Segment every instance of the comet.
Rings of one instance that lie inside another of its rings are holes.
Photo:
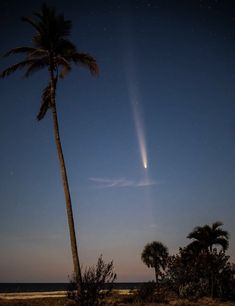
[[[141,104],[142,106],[141,95],[139,89],[140,88],[138,78],[138,74],[136,62],[135,57],[135,53],[134,45],[132,42],[132,36],[130,39],[123,41],[124,47],[125,45],[124,63],[128,93],[131,106],[133,114],[134,122],[139,149],[141,159],[143,167],[146,170],[148,167],[148,162],[146,144],[145,132],[144,125],[143,114]],[[129,29],[130,32],[133,31],[129,23],[131,19],[128,19],[127,24],[125,28]]]
[[[139,149],[142,162],[144,169],[148,169],[148,164],[147,153],[145,136],[143,119],[142,115],[140,99],[140,94],[139,94],[137,85],[134,82],[130,81],[128,85],[128,87],[129,97],[132,108],[136,133],[139,146]]]

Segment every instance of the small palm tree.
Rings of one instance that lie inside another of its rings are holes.
[[[168,252],[168,248],[162,243],[157,241],[153,241],[155,242],[149,243],[145,246],[141,256],[142,261],[149,267],[154,268],[155,272],[156,283],[158,283],[160,274],[161,274],[161,270],[165,270],[167,264]]]
[[[21,61],[5,69],[0,75],[1,78],[8,76],[18,70],[24,68],[26,69],[25,76],[27,77],[40,70],[45,68],[48,73],[48,83],[43,92],[40,110],[37,116],[38,120],[43,119],[49,109],[52,113],[54,129],[54,134],[60,166],[61,175],[62,179],[66,203],[72,253],[75,276],[78,282],[78,289],[81,289],[81,273],[77,248],[72,207],[66,168],[62,148],[59,131],[56,103],[56,91],[59,79],[63,79],[72,69],[72,64],[77,64],[89,69],[93,75],[98,75],[98,67],[94,58],[88,54],[78,52],[75,46],[68,38],[71,31],[71,21],[65,20],[63,15],[56,14],[55,10],[44,4],[39,12],[34,13],[33,18],[25,17],[22,19],[34,28],[35,33],[32,39],[32,46],[20,47],[12,49],[4,55],[7,56],[17,54],[22,54],[26,57]]]
[[[187,248],[196,250],[206,252],[212,253],[214,244],[215,245],[222,247],[223,251],[227,250],[229,246],[229,233],[221,228],[223,226],[223,222],[217,221],[211,225],[207,225],[195,227],[193,231],[186,238],[193,239],[195,240],[189,244]]]

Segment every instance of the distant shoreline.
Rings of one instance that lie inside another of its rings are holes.
[[[0,294],[11,293],[15,294],[22,293],[32,293],[36,292],[38,293],[43,292],[41,293],[48,292],[60,292],[67,291],[69,283],[0,283]],[[113,284],[113,288],[116,290],[122,290],[139,289],[143,283],[144,282],[118,282]]]

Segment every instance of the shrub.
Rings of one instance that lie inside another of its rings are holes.
[[[82,279],[81,292],[79,293],[77,289],[78,287],[76,280],[76,277],[73,276],[70,282],[67,293],[68,298],[74,301],[77,305],[84,306],[98,306],[105,305],[105,298],[109,295],[113,288],[113,284],[116,279],[116,275],[114,271],[113,261],[106,264],[103,260],[102,254],[98,259],[96,266],[92,266],[85,269],[84,273],[82,273]]]
[[[229,257],[222,251],[218,252],[215,250],[211,253],[201,253],[196,256],[188,251],[187,249],[181,249],[179,254],[169,257],[167,278],[171,288],[174,291],[181,297],[199,298],[203,296],[220,297],[218,298],[232,297],[234,293],[235,281],[235,267],[229,261]]]
[[[154,297],[156,289],[156,283],[152,281],[151,282],[143,283],[140,288],[141,289],[138,289],[135,295],[135,299],[139,302],[154,302]]]

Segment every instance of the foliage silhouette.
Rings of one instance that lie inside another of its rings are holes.
[[[222,229],[223,223],[219,221],[216,222],[212,224],[212,226],[206,225],[196,227],[186,238],[193,239],[195,240],[187,246],[190,248],[195,251],[202,252],[200,251],[208,252],[212,252],[213,248],[213,245],[217,245],[221,247],[222,247],[223,251],[227,250],[229,246],[229,241],[228,243],[229,236],[228,232]]]
[[[162,273],[165,269],[167,264],[168,252],[168,250],[166,246],[160,242],[156,241],[149,243],[145,246],[141,256],[142,261],[149,267],[153,267],[155,271],[156,283],[158,283],[159,279],[163,274]]]
[[[211,296],[211,271],[213,271],[214,282],[213,287],[214,293],[213,297],[226,298],[232,297],[234,293],[235,279],[235,266],[229,262],[229,257],[222,251],[218,252],[215,250],[212,254],[201,253],[196,256],[192,255],[187,248],[181,249],[180,250],[179,254],[169,257],[168,262],[168,270],[167,275],[169,286],[178,296],[186,298],[199,298],[203,296]]]
[[[214,258],[213,255],[215,248],[213,251],[213,246],[216,245],[221,247],[223,251],[227,250],[229,246],[229,236],[228,232],[222,229],[223,223],[219,221],[212,223],[212,226],[206,225],[197,227],[186,237],[190,239],[194,239],[194,241],[189,244],[187,248],[192,250],[195,256],[201,253],[205,253],[207,261],[207,263],[210,268],[210,275],[208,276],[209,280],[209,285],[211,292],[211,297],[214,297],[215,279],[213,261]]]
[[[180,248],[180,253],[168,258],[168,268],[167,277],[171,287],[180,297],[193,297],[198,298],[203,296],[220,297],[231,296],[233,293],[235,281],[235,271],[234,266],[229,261],[229,257],[225,253],[229,245],[228,241],[229,235],[227,231],[221,229],[222,223],[220,222],[214,222],[211,227],[207,225],[200,227],[196,227],[187,237],[193,239],[196,239],[185,248]],[[218,251],[213,245],[218,245],[222,247],[222,250]]]
[[[81,294],[78,294],[77,289],[77,284],[76,277],[72,277],[68,290],[68,298],[74,301],[77,305],[88,306],[98,306],[105,305],[107,296],[110,294],[113,288],[113,284],[116,279],[116,275],[114,271],[113,261],[106,263],[103,261],[102,254],[98,259],[96,266],[89,267],[85,269],[84,273],[82,275],[82,287]]]

